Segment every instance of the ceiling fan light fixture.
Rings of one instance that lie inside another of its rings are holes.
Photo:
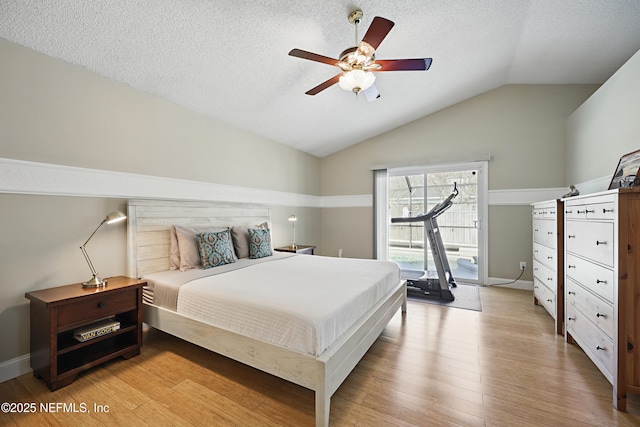
[[[344,73],[340,76],[339,80],[339,84],[341,88],[347,91],[358,93],[362,90],[365,90],[372,86],[375,80],[375,76],[372,72],[366,71],[360,69],[356,69]]]

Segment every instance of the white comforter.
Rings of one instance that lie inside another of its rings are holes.
[[[191,281],[181,286],[178,296],[177,312],[200,321],[283,347],[318,356],[349,328],[360,317],[393,288],[400,280],[399,268],[395,263],[382,261],[299,255],[284,258],[276,257],[270,262],[263,262],[249,267]]]

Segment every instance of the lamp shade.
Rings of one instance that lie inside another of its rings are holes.
[[[297,221],[297,217],[295,215],[291,215],[288,217],[288,221]]]
[[[119,211],[114,211],[107,215],[106,219],[105,217],[105,222],[108,224],[112,224],[126,219],[127,218],[125,214]]]
[[[344,73],[339,79],[339,84],[341,88],[345,90],[350,91],[357,93],[362,90],[366,90],[373,84],[375,80],[375,76],[372,72],[356,69]]]

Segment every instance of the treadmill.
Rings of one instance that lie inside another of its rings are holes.
[[[402,223],[423,222],[425,233],[428,239],[436,268],[436,272],[430,271],[426,271],[419,279],[407,280],[407,289],[408,293],[416,293],[422,296],[433,298],[449,302],[454,301],[455,298],[450,289],[458,286],[451,272],[442,239],[437,222],[437,217],[443,213],[453,205],[453,200],[458,194],[457,184],[455,182],[452,193],[443,201],[432,208],[429,212],[413,217],[403,217],[390,219],[392,223]]]

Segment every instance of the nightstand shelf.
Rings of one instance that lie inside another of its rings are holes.
[[[127,339],[126,334],[121,334],[118,336],[109,338],[95,343],[91,339],[91,346],[90,351],[85,351],[79,349],[63,354],[58,353],[57,362],[57,375],[58,381],[65,378],[70,378],[70,384],[80,372],[101,364],[107,361],[122,355],[127,359],[126,354],[131,350],[131,346],[137,345],[131,339]]]
[[[72,329],[58,335],[58,356],[71,352],[86,346],[95,344],[101,341],[109,339],[121,334],[125,334],[136,330],[137,326],[134,324],[127,327],[122,327],[118,330],[93,339],[81,342],[74,338]]]
[[[31,366],[36,377],[42,378],[52,391],[70,384],[79,373],[117,357],[129,358],[139,354],[142,343],[142,288],[146,282],[124,277],[115,277],[108,280],[107,286],[103,288],[83,288],[81,283],[25,293],[25,297],[30,300],[31,338]],[[120,322],[120,329],[82,342],[74,338],[74,330],[103,319],[113,319]]]
[[[314,251],[316,247],[317,246],[305,245],[296,245],[294,249],[290,246],[289,246],[274,248],[275,251],[293,253],[314,255]]]

